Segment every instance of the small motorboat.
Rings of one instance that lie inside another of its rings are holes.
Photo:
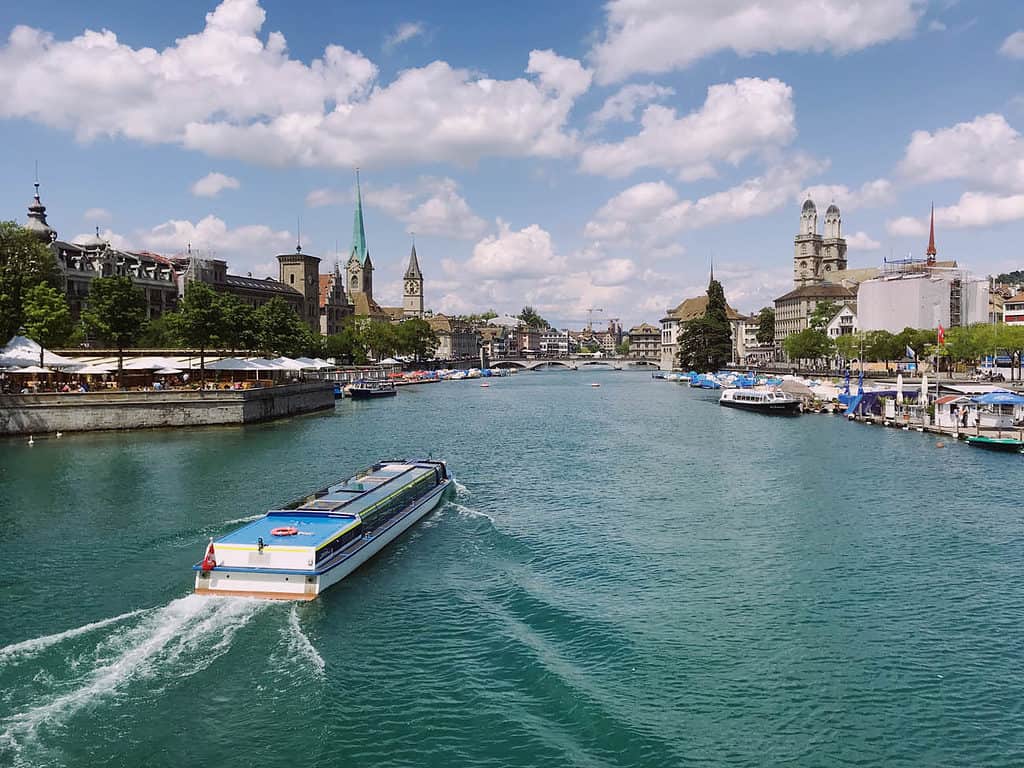
[[[967,438],[968,445],[992,451],[1019,453],[1024,449],[1024,441],[1013,438],[996,438],[985,436],[972,436]]]
[[[602,385],[600,383],[595,382],[590,384],[590,386],[593,388],[598,388]]]
[[[391,397],[396,395],[397,391],[393,383],[382,381],[371,381],[361,380],[355,382],[348,387],[348,395],[353,399],[366,399],[386,397]]]
[[[491,385],[487,382],[484,382],[479,385],[482,388],[489,388],[490,386]]]

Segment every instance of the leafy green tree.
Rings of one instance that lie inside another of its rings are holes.
[[[864,334],[858,333],[838,336],[835,340],[837,353],[847,361],[861,358],[861,346],[864,342]]]
[[[138,347],[149,349],[174,349],[180,347],[180,342],[175,325],[176,312],[169,312],[150,320],[136,342]]]
[[[335,358],[339,362],[351,365],[361,365],[368,362],[368,348],[361,329],[354,320],[348,319],[343,324],[339,332],[327,337],[324,341],[324,351],[326,356]]]
[[[229,348],[233,354],[240,349],[250,350],[257,348],[259,334],[255,308],[244,302],[238,296],[227,293],[219,295],[221,308],[222,322],[219,335],[222,344]]]
[[[864,357],[868,360],[886,363],[887,369],[889,362],[904,357],[905,349],[898,337],[885,330],[868,331],[865,335]]]
[[[4,343],[17,333],[24,321],[24,304],[27,291],[41,282],[60,290],[60,274],[52,251],[28,230],[11,221],[0,222],[0,344]]]
[[[774,343],[775,333],[775,312],[773,308],[769,307],[765,307],[760,310],[758,317],[759,326],[756,336],[756,340],[761,344],[769,344]]]
[[[375,359],[380,360],[398,354],[399,342],[398,336],[394,326],[390,322],[376,321],[369,321],[361,325],[362,335],[365,343]]]
[[[630,344],[628,338],[626,338],[616,346],[616,354],[622,357],[627,357],[630,352]]]
[[[198,281],[193,281],[187,284],[186,290],[172,321],[176,332],[182,342],[186,345],[199,348],[200,356],[200,380],[205,381],[205,350],[217,343],[224,321],[222,306],[219,296],[213,288],[206,284]]]
[[[289,304],[279,297],[275,297],[255,311],[255,316],[257,331],[257,346],[262,354],[269,357],[277,355],[300,356],[309,351],[313,344],[312,333],[308,325],[303,322]]]
[[[101,277],[92,280],[82,320],[87,332],[96,337],[103,343],[118,348],[118,387],[123,385],[123,350],[139,338],[146,324],[146,304],[144,295],[140,289],[136,288],[129,277]]]
[[[403,321],[395,328],[397,347],[400,354],[412,356],[416,361],[433,358],[439,344],[437,335],[428,323],[420,318],[411,318]]]
[[[727,305],[722,286],[718,280],[712,280],[707,288],[708,302],[704,316],[683,323],[678,334],[679,361],[682,368],[702,371],[717,370],[729,362],[732,357],[732,344],[731,329],[727,313]]]
[[[827,300],[817,302],[814,309],[808,319],[809,326],[815,330],[824,331],[828,324],[835,316],[839,311],[841,307],[835,302],[831,300]]]
[[[540,316],[532,306],[527,305],[523,307],[518,317],[521,320],[528,326],[535,329],[542,330],[550,328],[550,324]]]
[[[1018,285],[1024,282],[1024,270],[1016,270],[1009,272],[1000,274],[995,278],[996,282],[1012,285]]]
[[[23,307],[24,325],[28,337],[40,344],[40,366],[44,365],[44,348],[65,345],[74,332],[74,323],[64,293],[46,283],[40,283],[26,290]]]
[[[835,347],[834,343],[824,331],[813,328],[808,328],[787,337],[783,342],[783,348],[788,357],[792,360],[806,360],[817,361],[829,357]]]

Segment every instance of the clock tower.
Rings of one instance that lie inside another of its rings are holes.
[[[404,275],[403,300],[403,309],[404,317],[423,317],[424,313],[423,278],[418,262],[415,245],[413,243],[407,269]]]

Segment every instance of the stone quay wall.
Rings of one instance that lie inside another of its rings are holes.
[[[24,435],[97,430],[114,430],[252,423],[334,408],[333,384],[326,382],[307,382],[240,391],[207,391],[191,390],[29,394],[25,395],[0,395],[0,435]]]

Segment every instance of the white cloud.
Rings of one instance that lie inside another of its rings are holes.
[[[578,62],[547,51],[531,51],[525,77],[500,81],[437,61],[401,72],[390,84],[377,83],[378,67],[363,55],[333,44],[308,64],[289,56],[283,35],[276,31],[260,37],[266,14],[256,0],[225,0],[207,16],[203,31],[183,37],[165,49],[133,48],[119,41],[114,32],[88,30],[70,40],[57,40],[49,33],[24,26],[15,27],[0,51],[0,116],[25,118],[73,132],[80,141],[116,136],[151,143],[171,143],[218,156],[235,157],[265,165],[335,166],[451,161],[470,165],[486,155],[558,157],[576,150],[577,137],[565,127],[576,98],[590,87],[591,73]]]
[[[741,56],[786,51],[810,51],[843,54],[909,35],[914,31],[924,6],[923,0],[862,0],[852,3],[842,0],[762,0],[756,3],[740,0],[610,0],[605,5],[607,16],[604,37],[590,53],[602,84],[623,80],[636,73],[658,73],[686,67],[699,59],[728,49]]]
[[[190,245],[194,253],[214,258],[226,259],[229,263],[229,270],[235,273],[249,271],[261,274],[277,274],[277,265],[271,262],[263,263],[259,261],[271,253],[290,252],[295,243],[294,235],[286,230],[276,231],[265,225],[255,224],[231,228],[221,219],[210,214],[195,222],[171,219],[150,229],[139,229],[125,236],[105,229],[100,235],[116,247],[127,250],[148,250],[165,254],[185,253]]]
[[[481,237],[487,231],[487,223],[473,212],[467,201],[460,195],[458,183],[454,179],[423,176],[414,182],[383,187],[365,186],[363,190],[363,204],[382,210],[405,225],[409,231],[419,234],[470,240]],[[321,207],[337,205],[352,206],[355,199],[354,192],[320,188],[307,193],[306,204],[310,207]]]
[[[133,243],[131,239],[120,234],[108,228],[101,230],[97,229],[97,231],[77,234],[71,240],[71,242],[79,242],[84,239],[91,238],[97,235],[111,246],[120,250],[132,250],[138,248]]]
[[[555,274],[566,271],[566,260],[555,252],[550,233],[535,224],[514,232],[507,223],[497,219],[498,234],[489,236],[478,242],[474,247],[472,257],[462,266],[476,277],[488,279],[510,278],[521,279]]]
[[[928,30],[934,32],[938,32],[945,31],[947,28],[946,24],[939,20],[934,19],[929,22],[928,26]]]
[[[709,86],[705,103],[697,110],[679,118],[674,110],[660,105],[649,105],[643,112],[640,132],[617,143],[594,144],[583,150],[580,167],[587,172],[615,177],[625,176],[642,167],[674,168],[686,181],[714,175],[713,162],[721,161],[737,164],[747,156],[786,145],[797,135],[791,87],[777,79],[741,78],[734,82]]]
[[[913,133],[900,167],[902,173],[916,182],[928,182],[952,179],[963,179],[997,189],[1009,191],[1024,191],[1024,138],[999,114],[989,114],[931,133],[922,130]]]
[[[1007,37],[1000,47],[999,52],[1004,56],[1015,59],[1024,59],[1024,30],[1018,30]]]
[[[891,235],[899,237],[920,237],[926,235],[928,231],[927,226],[919,220],[912,217],[903,216],[886,222],[887,232]]]
[[[212,172],[198,180],[192,185],[191,190],[192,194],[201,197],[217,197],[224,189],[240,189],[240,182],[236,178],[217,172]]]
[[[809,198],[817,203],[834,202],[843,210],[848,211],[860,208],[877,206],[890,202],[893,198],[892,183],[886,179],[881,178],[866,182],[856,189],[852,190],[844,185],[816,185],[808,187],[801,191],[798,197],[800,201]]]
[[[846,237],[847,244],[850,249],[862,251],[867,251],[876,250],[881,247],[881,243],[873,239],[866,233],[862,231],[858,231],[852,235]]]
[[[419,22],[403,22],[397,27],[394,32],[387,36],[383,44],[383,48],[386,52],[390,52],[400,45],[414,38],[425,35],[426,29],[423,23]]]
[[[749,179],[738,185],[695,200],[680,200],[676,191],[664,182],[648,182],[634,185],[611,199],[595,213],[584,229],[584,236],[593,242],[651,248],[667,246],[683,231],[768,214],[790,203],[807,177],[823,170],[823,164],[805,155],[797,155],[770,168],[761,176]]]
[[[107,209],[98,207],[96,208],[90,208],[85,211],[83,215],[83,220],[93,222],[108,221],[113,217]]]
[[[596,126],[616,120],[624,122],[634,122],[637,108],[648,103],[666,98],[675,94],[674,89],[651,83],[646,84],[632,84],[625,86],[615,93],[607,98],[600,109],[591,115],[590,122]]]

